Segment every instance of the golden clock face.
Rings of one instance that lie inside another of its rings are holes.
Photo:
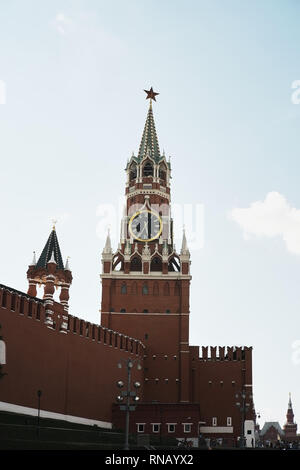
[[[149,210],[145,209],[137,212],[132,216],[129,222],[129,231],[132,237],[137,240],[145,242],[149,242],[159,237],[162,232],[162,221],[159,215]]]

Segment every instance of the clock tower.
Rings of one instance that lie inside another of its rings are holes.
[[[152,103],[158,94],[151,89],[146,91],[150,103],[138,154],[131,156],[126,167],[126,205],[121,223],[120,242],[117,251],[112,250],[109,232],[102,254],[102,286],[101,325],[141,340],[145,344],[144,368],[144,401],[171,402],[189,402],[189,309],[190,269],[190,255],[184,231],[180,253],[176,252],[173,236],[173,223],[170,204],[171,198],[170,186],[171,176],[171,163],[160,151],[155,126]]]

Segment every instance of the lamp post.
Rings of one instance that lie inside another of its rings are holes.
[[[121,391],[121,394],[117,396],[117,401],[121,403],[125,400],[125,404],[120,405],[120,411],[126,411],[125,439],[124,450],[129,450],[129,421],[130,411],[134,411],[136,408],[136,406],[130,403],[132,399],[136,403],[139,399],[135,390],[131,391],[131,371],[136,361],[138,363],[136,368],[140,371],[142,367],[138,359],[134,360],[130,359],[126,360],[123,359],[122,361],[125,361],[127,369],[127,389]],[[116,383],[119,388],[124,388],[124,382],[120,380]],[[135,382],[134,385],[135,389],[139,389],[141,385],[140,382]],[[122,368],[122,363],[121,360],[118,364],[118,368]]]
[[[37,428],[37,436],[39,436],[40,417],[40,403],[42,392],[43,391],[39,390],[37,391],[38,401],[38,411]]]
[[[251,394],[247,396],[247,394],[245,390],[240,391],[242,392],[237,392],[235,396],[236,400],[236,405],[239,409],[241,413],[241,430],[240,443],[240,447],[245,447],[244,425],[246,414],[248,410],[251,405],[250,402],[252,398]],[[248,399],[249,403],[245,401]]]

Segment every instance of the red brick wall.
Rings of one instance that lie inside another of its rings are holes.
[[[6,363],[2,370],[8,374],[1,379],[0,401],[37,409],[37,390],[42,390],[41,409],[47,411],[102,421],[111,422],[111,405],[119,390],[116,386],[116,380],[126,380],[126,369],[117,367],[118,362],[122,359],[142,357],[144,352],[141,342],[128,340],[121,335],[112,333],[103,328],[81,321],[82,336],[80,334],[80,319],[76,323],[77,331],[73,333],[74,317],[69,317],[70,330],[67,334],[59,333],[60,314],[63,307],[56,302],[54,319],[56,326],[55,331],[44,326],[45,311],[42,301],[37,302],[32,297],[32,317],[28,316],[29,297],[24,297],[24,314],[20,314],[21,298],[16,294],[15,312],[11,310],[11,292],[6,293],[6,308],[2,306],[3,289],[0,289],[0,322],[2,326],[1,333],[6,345]],[[139,371],[134,367],[133,380],[139,380],[143,385],[143,370]],[[40,304],[40,320],[37,319],[37,308]],[[101,335],[98,342],[98,331]]]
[[[199,358],[199,347],[194,346],[190,348],[190,366],[191,370],[190,387],[190,401],[200,401],[201,413],[201,421],[205,422],[204,426],[212,426],[212,418],[217,417],[217,426],[227,427],[227,417],[231,417],[235,436],[239,436],[241,432],[241,413],[235,402],[242,401],[234,396],[243,390],[247,390],[246,395],[250,398],[245,401],[252,404],[250,397],[252,394],[252,377],[252,352],[251,348],[245,348],[242,357],[242,348],[238,348],[236,353],[233,357],[233,350],[229,347],[229,354],[225,355],[225,347],[221,358],[216,348],[210,348],[210,352],[209,357],[203,358],[203,349],[206,353],[209,348],[203,348],[201,356]],[[247,414],[246,419],[253,419],[253,407],[251,406]]]

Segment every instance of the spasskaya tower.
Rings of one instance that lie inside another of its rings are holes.
[[[152,104],[158,94],[151,89],[147,93],[149,108],[143,133],[137,156],[133,154],[126,165],[126,208],[121,223],[120,243],[117,250],[113,252],[109,233],[102,254],[102,287],[101,324],[111,329],[139,339],[145,344],[144,372],[145,381],[144,386],[143,401],[173,402],[189,402],[189,315],[190,255],[184,231],[180,253],[176,252],[173,237],[173,223],[170,206],[171,196],[170,188],[171,174],[171,164],[160,151],[155,126]]]

